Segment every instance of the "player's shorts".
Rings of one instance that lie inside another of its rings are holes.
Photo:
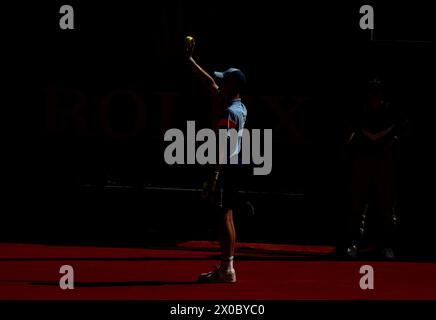
[[[239,198],[239,191],[241,184],[241,179],[243,179],[243,171],[242,167],[237,165],[233,166],[229,165],[229,166],[224,167],[217,182],[214,197],[215,205],[218,210],[226,210],[235,208],[238,202]]]

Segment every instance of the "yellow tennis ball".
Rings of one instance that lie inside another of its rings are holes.
[[[194,40],[195,39],[191,36],[186,36],[185,39],[186,44],[190,44],[189,45],[193,44]]]

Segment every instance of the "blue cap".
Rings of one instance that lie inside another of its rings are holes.
[[[234,68],[230,68],[222,72],[214,72],[214,74],[217,78],[221,79],[225,82],[229,80],[235,81],[235,84],[239,86],[239,87],[243,87],[246,83],[246,78],[244,74],[241,70]]]

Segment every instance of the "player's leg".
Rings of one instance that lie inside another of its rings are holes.
[[[233,209],[221,209],[219,220],[220,228],[221,260],[220,265],[216,267],[213,271],[201,274],[199,278],[199,282],[220,283],[236,283],[236,275],[233,263],[236,235],[233,220]]]
[[[235,248],[236,238],[236,233],[233,220],[233,209],[229,208],[230,209],[224,209],[224,211],[221,223],[221,250],[222,254],[221,267],[226,271],[230,272],[234,271],[233,264],[233,260]]]
[[[239,194],[240,180],[242,179],[241,168],[238,167],[234,168],[228,168],[226,172],[224,188],[223,217],[222,221],[221,242],[222,256],[221,267],[227,272],[234,273],[233,261],[234,257],[236,241],[236,232],[234,222],[234,210],[239,202]]]
[[[358,252],[358,246],[362,239],[366,228],[366,215],[370,184],[372,174],[372,160],[370,156],[362,152],[356,152],[352,158],[351,187],[351,214],[349,228],[349,238],[351,243],[347,249],[347,255],[353,258],[357,256]]]
[[[211,282],[232,283],[236,282],[236,276],[233,261],[235,249],[236,235],[233,219],[233,215],[234,193],[231,187],[231,176],[229,176],[228,172],[224,172],[220,180],[217,182],[215,200],[216,210],[215,210],[219,220],[219,227],[221,251],[221,261],[219,266],[211,272],[201,274],[198,281],[205,282]]]
[[[390,152],[388,150],[384,155],[380,162],[378,174],[377,184],[378,188],[377,193],[379,198],[380,208],[382,216],[382,230],[381,237],[382,252],[384,256],[389,259],[395,259],[393,248],[395,245],[395,235],[397,223],[396,200],[396,171],[395,162]]]

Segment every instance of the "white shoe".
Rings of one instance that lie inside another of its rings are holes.
[[[216,266],[214,270],[210,272],[206,273],[202,273],[199,277],[198,281],[204,283],[235,283],[236,281],[236,274],[234,269],[230,270],[231,271],[226,271],[220,268],[220,266]]]

